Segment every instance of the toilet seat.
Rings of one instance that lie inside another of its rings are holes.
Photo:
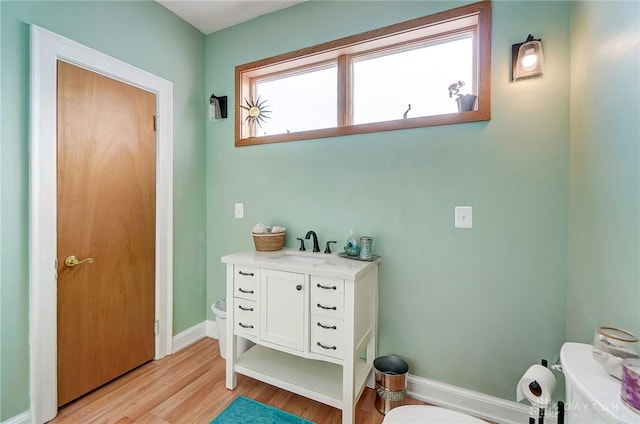
[[[393,409],[387,413],[382,424],[426,424],[430,423],[437,424],[487,424],[487,422],[471,416],[455,411],[440,407],[429,405],[405,405]]]

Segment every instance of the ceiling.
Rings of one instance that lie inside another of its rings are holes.
[[[305,0],[266,0],[262,1],[246,0],[155,0],[159,3],[205,34],[226,28],[242,22],[248,21],[262,15],[289,7]]]

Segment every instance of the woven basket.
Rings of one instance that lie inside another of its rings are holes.
[[[252,233],[256,251],[276,251],[282,249],[285,235],[285,232],[281,232],[273,234],[269,233]]]

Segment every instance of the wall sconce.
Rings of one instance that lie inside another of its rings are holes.
[[[530,33],[525,42],[512,45],[512,80],[514,81],[523,78],[542,75],[543,73],[544,59],[541,40],[539,39],[534,39]]]
[[[211,122],[213,120],[226,119],[227,117],[227,96],[215,96],[215,94],[211,94],[208,114],[208,118]]]

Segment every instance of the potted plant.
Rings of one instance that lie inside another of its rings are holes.
[[[455,98],[457,104],[459,112],[468,111],[473,111],[475,107],[477,96],[472,94],[460,94],[460,89],[465,85],[464,81],[460,80],[453,83],[448,87],[449,92],[449,96],[451,99],[454,95],[458,96]]]

